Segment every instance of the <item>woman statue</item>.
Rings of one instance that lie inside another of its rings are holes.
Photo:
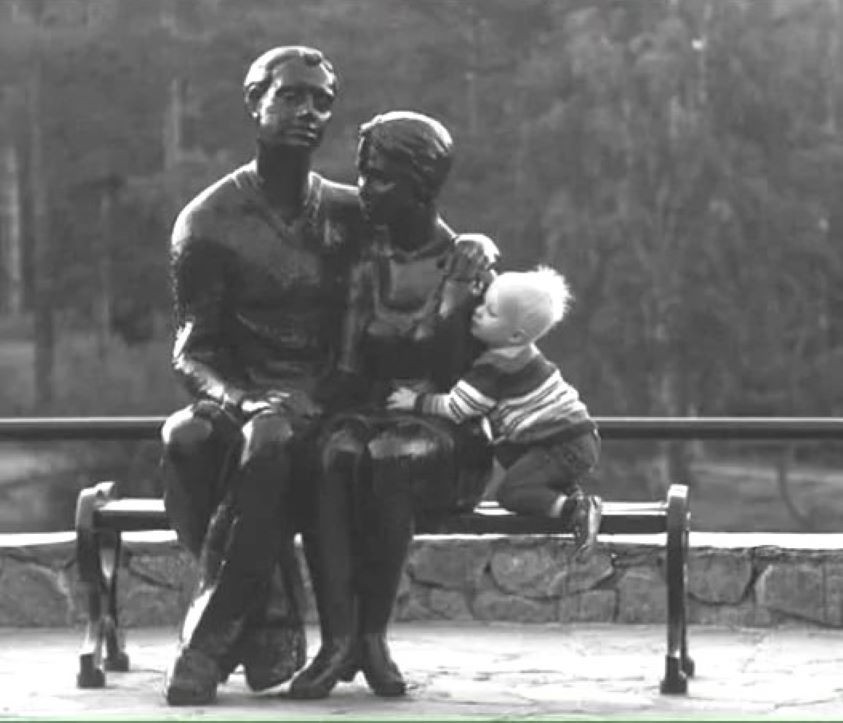
[[[362,213],[377,230],[368,252],[352,271],[339,365],[340,372],[363,380],[363,397],[357,407],[329,419],[323,429],[317,506],[317,549],[309,556],[321,627],[321,647],[314,659],[292,682],[289,695],[298,698],[326,697],[340,679],[349,680],[361,669],[372,691],[381,696],[403,696],[407,686],[387,647],[386,634],[417,515],[473,507],[483,492],[493,463],[486,441],[477,426],[458,426],[444,419],[386,410],[385,399],[398,383],[420,391],[446,391],[479,353],[469,333],[471,316],[497,250],[486,236],[455,235],[441,219],[435,202],[451,167],[453,143],[448,132],[440,122],[418,113],[398,111],[377,116],[361,127],[357,159]]]

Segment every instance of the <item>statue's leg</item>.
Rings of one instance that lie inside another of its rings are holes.
[[[220,676],[220,666],[230,659],[248,620],[265,602],[271,574],[279,556],[284,535],[289,533],[279,525],[279,513],[289,487],[290,471],[289,446],[294,434],[288,420],[272,413],[263,413],[244,424],[241,453],[233,472],[227,477],[225,494],[210,520],[200,556],[200,581],[183,622],[180,651],[166,679],[166,696],[170,704],[197,704],[213,702]]]
[[[302,535],[320,620],[321,646],[315,658],[294,680],[290,687],[290,696],[296,698],[321,698],[327,696],[340,679],[350,679],[355,671],[355,641],[356,603],[353,581],[354,551],[353,506],[353,481],[359,474],[370,432],[363,418],[345,418],[329,426],[320,441],[319,470],[314,479],[315,495],[311,502],[313,514]]]
[[[362,628],[361,655],[363,672],[371,689],[380,696],[400,696],[406,692],[406,683],[388,648],[386,634],[413,532],[414,508],[414,488],[430,488],[432,480],[441,475],[453,475],[453,443],[447,434],[440,434],[437,428],[408,419],[394,423],[369,443],[371,470],[368,480],[368,488],[358,489],[364,526],[361,532],[364,549],[359,578]]]
[[[299,433],[290,445],[291,473],[290,486],[285,488],[277,522],[283,532],[278,559],[273,569],[265,597],[255,614],[249,619],[241,644],[246,681],[252,690],[265,690],[289,679],[306,661],[306,641],[304,633],[304,611],[306,606],[303,581],[294,542],[295,531],[299,528],[300,506],[295,498],[298,484],[311,484],[315,474],[314,466],[310,460],[313,442]]]
[[[202,401],[180,410],[169,416],[162,428],[163,451],[161,465],[164,487],[164,501],[168,517],[182,544],[198,559],[210,518],[220,501],[224,490],[223,479],[226,463],[230,456],[237,453],[240,436],[240,427],[214,403]]]

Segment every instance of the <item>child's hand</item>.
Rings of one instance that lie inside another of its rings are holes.
[[[387,409],[404,410],[408,411],[413,410],[417,394],[411,390],[403,387],[399,387],[387,398]]]

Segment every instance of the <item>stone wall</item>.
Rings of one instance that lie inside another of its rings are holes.
[[[537,622],[574,622],[657,623],[666,620],[663,536],[605,538],[590,561],[581,564],[571,560],[571,542],[565,538],[489,537],[422,537],[415,539],[399,595],[395,618],[399,620],[438,619]],[[843,628],[843,535],[791,535],[692,533],[688,583],[691,623],[744,626],[768,626],[793,622]],[[0,626],[78,626],[85,621],[85,601],[78,587],[73,533],[0,535]],[[191,559],[178,546],[171,531],[128,533],[121,562],[119,593],[121,620],[126,626],[177,625],[196,577]],[[309,589],[309,620],[316,621]]]

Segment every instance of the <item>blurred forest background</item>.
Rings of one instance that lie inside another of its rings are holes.
[[[843,415],[843,3],[829,0],[142,0],[0,0],[0,415],[161,414],[186,400],[171,374],[167,236],[178,209],[201,188],[251,156],[252,132],[243,110],[241,84],[248,63],[269,46],[294,43],[318,46],[332,59],[340,77],[340,96],[316,167],[330,178],[353,182],[357,126],[378,111],[404,107],[437,116],[454,132],[458,157],[442,204],[452,226],[491,234],[503,250],[504,268],[550,263],[567,274],[577,297],[572,315],[543,345],[598,415]],[[608,497],[648,497],[679,476],[694,484],[695,527],[709,529],[840,530],[843,517],[843,458],[834,445],[611,444],[598,485]],[[156,445],[106,444],[5,447],[0,466],[0,529],[68,528],[76,490],[101,472],[125,480],[124,492],[156,494]]]

